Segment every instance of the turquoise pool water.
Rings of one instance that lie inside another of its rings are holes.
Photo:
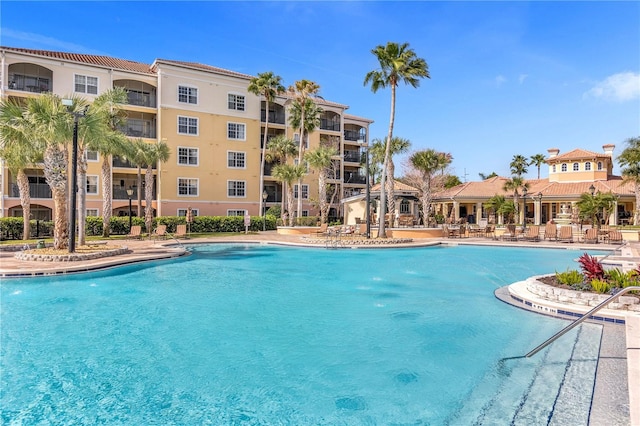
[[[494,289],[533,275],[575,268],[578,251],[464,246],[385,250],[334,250],[222,244],[193,246],[192,257],[65,277],[3,280],[1,287],[0,406],[3,424],[315,424],[469,424],[469,417],[481,425],[488,408],[496,406],[496,394],[522,392],[533,386],[531,377],[510,374],[513,365],[498,360],[522,355],[565,325],[564,321],[528,313],[494,299]],[[552,353],[517,363],[535,377],[544,358],[564,358]],[[492,416],[513,418],[508,407]]]

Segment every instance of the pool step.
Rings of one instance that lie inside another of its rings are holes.
[[[587,425],[588,416],[594,381],[602,327],[590,324],[583,324],[533,358],[515,358],[502,360],[470,394],[461,408],[447,423],[451,425],[490,425],[501,424],[524,425],[538,424],[561,425]]]

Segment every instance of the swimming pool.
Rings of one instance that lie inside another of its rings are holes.
[[[193,245],[193,255],[183,259],[128,266],[106,271],[71,276],[4,280],[1,289],[0,405],[3,423],[144,424],[439,424],[490,424],[497,419],[545,415],[558,403],[552,398],[530,413],[520,407],[523,396],[557,394],[556,373],[567,370],[567,360],[578,351],[587,387],[593,376],[600,326],[585,325],[552,345],[544,355],[525,360],[499,360],[522,355],[567,323],[516,309],[493,298],[494,289],[530,276],[573,268],[578,251],[466,246],[384,250],[335,250],[235,244]],[[547,363],[557,370],[542,370]]]

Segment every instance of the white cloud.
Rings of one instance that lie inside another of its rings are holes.
[[[523,84],[526,79],[528,76],[528,74],[520,74],[518,79],[520,84]]]
[[[640,98],[640,74],[631,72],[624,72],[612,75],[594,85],[591,89],[584,93],[583,98],[601,98],[606,100],[622,102]]]
[[[496,86],[499,87],[508,80],[503,76],[502,75],[498,75],[495,79]]]
[[[19,41],[19,43],[26,42],[32,45],[34,49],[40,49],[57,50],[88,54],[105,55],[104,53],[73,43],[38,34],[13,30],[9,28],[2,28],[3,37],[5,40],[10,39],[14,39]]]

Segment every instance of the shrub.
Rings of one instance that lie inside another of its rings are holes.
[[[636,272],[632,270],[626,273],[616,268],[616,269],[607,270],[606,275],[607,280],[611,283],[612,287],[617,288],[623,288],[636,285],[638,284]]]
[[[556,278],[560,284],[568,285],[574,287],[572,286],[580,285],[584,283],[584,276],[577,270],[568,270],[565,272],[556,272]]]
[[[607,282],[603,280],[597,279],[595,279],[591,281],[591,286],[593,290],[600,294],[604,294],[609,292],[611,289],[611,285]]]
[[[588,253],[584,253],[578,260],[581,266],[582,271],[585,277],[589,281],[596,279],[604,280],[604,270],[601,263],[598,259],[594,257],[589,255]]]
[[[280,219],[281,216],[281,206],[279,205],[275,205],[268,208],[265,215],[270,215]]]

